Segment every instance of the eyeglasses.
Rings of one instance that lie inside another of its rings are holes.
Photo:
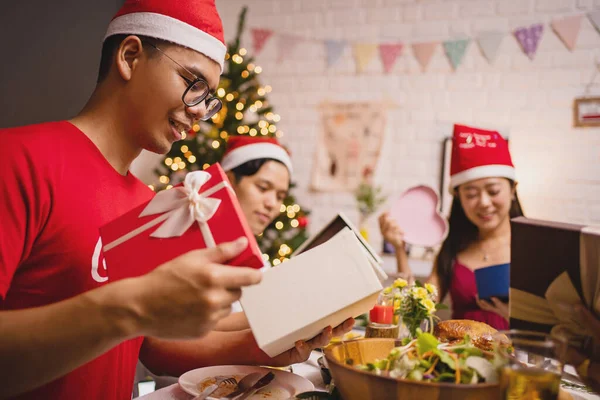
[[[149,42],[144,41],[149,45],[158,51],[192,76],[194,77],[194,81],[190,81],[184,77],[188,85],[182,96],[183,103],[188,107],[193,107],[204,101],[206,112],[200,119],[203,121],[207,121],[213,116],[221,110],[222,106],[221,100],[213,96],[209,96],[210,90],[208,83],[206,80],[197,76],[179,63],[155,45]]]

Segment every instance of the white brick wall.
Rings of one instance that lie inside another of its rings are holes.
[[[309,191],[316,137],[319,130],[318,105],[323,100],[387,100],[394,105],[389,111],[388,132],[375,178],[392,197],[411,186],[423,183],[438,188],[441,159],[441,141],[448,132],[442,132],[439,126],[455,122],[510,129],[511,147],[520,180],[519,191],[527,216],[600,225],[600,129],[572,129],[572,99],[581,94],[592,73],[594,57],[600,59],[600,37],[588,20],[584,18],[577,47],[572,53],[567,50],[547,25],[553,17],[572,15],[600,8],[600,0],[251,0],[217,0],[228,38],[233,37],[240,7],[249,4],[247,27],[262,26],[319,39],[330,38],[360,41],[397,39],[407,41],[445,40],[462,33],[471,37],[484,30],[499,29],[506,32],[522,24],[543,22],[545,30],[536,58],[532,61],[523,54],[512,36],[505,36],[496,62],[491,66],[482,56],[475,42],[471,42],[462,64],[456,72],[452,71],[442,49],[438,48],[426,73],[421,71],[408,46],[390,75],[384,75],[378,57],[369,65],[365,74],[357,77],[350,49],[346,50],[336,66],[328,70],[325,65],[325,52],[318,42],[300,44],[289,59],[277,65],[275,43],[272,38],[256,61],[263,67],[262,82],[272,84],[271,102],[283,119],[279,125],[286,134],[283,141],[292,148],[296,170],[297,194],[301,203],[313,210],[311,229],[316,229],[336,212],[342,210],[356,221],[358,216],[350,193],[316,193]],[[372,241],[379,245],[376,221],[372,219]],[[244,38],[245,47],[252,49],[248,32]],[[594,92],[600,95],[600,76]]]
[[[583,9],[585,10],[593,7],[593,0],[577,0],[577,8],[579,9]]]
[[[575,10],[576,0],[536,0],[535,7],[535,12],[566,12]]]
[[[459,14],[461,18],[470,19],[475,17],[492,16],[495,14],[495,5],[494,1],[481,0],[475,1],[463,2],[458,4],[459,8]]]
[[[531,10],[533,2],[532,0],[502,0],[497,2],[497,6],[496,11],[499,16],[513,16],[518,15],[529,14]]]

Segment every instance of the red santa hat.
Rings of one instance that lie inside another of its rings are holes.
[[[498,132],[461,125],[454,125],[452,153],[450,171],[450,189],[451,193],[457,186],[472,180],[491,177],[504,177],[512,180],[516,179],[515,170],[508,147],[508,143]]]
[[[291,159],[288,153],[279,143],[276,138],[270,138],[246,136],[232,136],[228,138],[227,149],[220,164],[225,171],[229,171],[249,161],[257,159],[271,159],[279,161],[286,166],[291,175],[293,170]]]
[[[156,0],[127,0],[111,21],[106,32],[104,39],[116,34],[136,34],[168,41],[191,49],[203,54],[217,62],[223,70],[226,47],[224,40],[222,23],[216,8],[214,0],[178,0],[174,1]]]

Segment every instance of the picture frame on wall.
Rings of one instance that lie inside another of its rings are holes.
[[[573,111],[573,123],[574,127],[600,127],[600,97],[585,97],[583,98],[578,98],[574,100]]]

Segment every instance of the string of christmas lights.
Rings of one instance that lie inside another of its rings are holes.
[[[285,135],[277,125],[281,120],[281,116],[275,113],[266,96],[273,91],[271,85],[261,85],[258,78],[263,69],[255,64],[245,48],[240,47],[240,36],[243,30],[246,8],[241,12],[237,38],[228,45],[225,70],[216,93],[223,103],[223,108],[208,121],[195,124],[189,132],[182,132],[182,140],[176,142],[161,164],[156,170],[157,182],[149,187],[156,191],[169,189],[183,180],[187,172],[207,168],[214,163],[221,160],[228,137],[232,135],[266,136],[281,138]],[[286,261],[296,248],[307,238],[306,229],[308,222],[308,212],[301,207],[290,192],[282,205],[279,216],[273,222],[257,239],[263,252],[263,258],[274,266]]]

